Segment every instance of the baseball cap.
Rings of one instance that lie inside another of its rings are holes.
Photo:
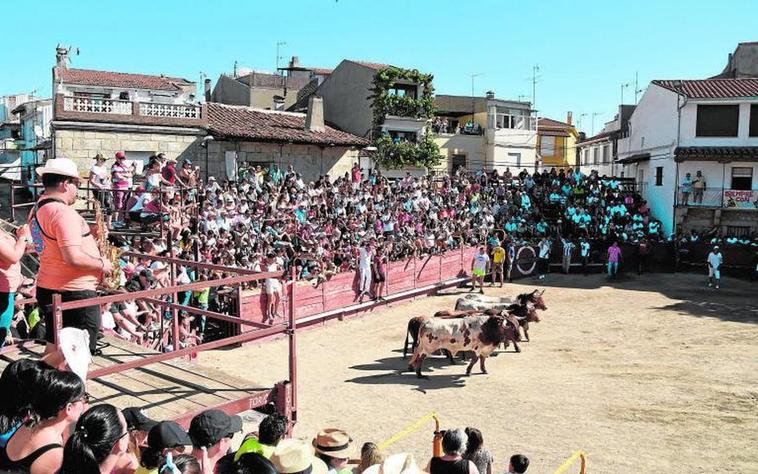
[[[125,158],[125,153],[123,151],[119,151],[115,153],[115,157],[116,159],[120,159]]]
[[[242,431],[242,419],[238,416],[230,416],[219,410],[212,409],[203,412],[193,418],[190,425],[189,433],[193,446],[198,447],[209,447],[216,444],[224,438],[231,437],[234,433]]]
[[[148,434],[147,443],[149,447],[159,450],[181,446],[187,446],[192,445],[192,441],[185,430],[177,423],[173,421],[161,421],[151,428]]]
[[[128,431],[135,430],[149,432],[152,428],[158,424],[158,422],[147,417],[140,408],[133,407],[129,407],[122,410],[122,413],[126,422]]]

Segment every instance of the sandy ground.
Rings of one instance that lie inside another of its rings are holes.
[[[464,376],[464,365],[451,366],[440,357],[428,358],[425,368],[429,378],[420,381],[411,373],[398,374],[405,365],[401,351],[408,317],[453,307],[456,293],[419,299],[298,333],[299,419],[295,435],[310,438],[320,427],[337,426],[350,431],[358,450],[364,441],[382,442],[422,415],[435,410],[446,427],[478,426],[495,458],[494,472],[505,472],[509,455],[523,452],[533,461],[529,473],[550,473],[577,448],[587,450],[589,473],[649,473],[758,472],[758,285],[726,279],[719,292],[707,288],[701,275],[665,275],[627,276],[612,286],[600,275],[585,277],[551,275],[545,284],[548,308],[541,323],[532,326],[532,342],[522,344],[523,353],[501,352],[487,361],[488,375]],[[266,385],[287,377],[286,340],[277,340],[230,350],[201,354],[201,362]],[[413,451],[423,468],[431,453],[432,423],[390,447],[389,452]],[[506,285],[504,289],[485,289],[489,295],[514,294],[536,288],[533,280]]]

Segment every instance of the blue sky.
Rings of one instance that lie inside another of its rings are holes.
[[[655,78],[703,78],[720,72],[738,41],[758,41],[758,1],[752,0],[521,1],[467,0],[339,0],[213,1],[134,0],[115,2],[105,0],[51,1],[23,0],[4,6],[4,41],[0,51],[0,95],[38,90],[37,94],[49,96],[55,45],[60,42],[78,47],[81,55],[75,56],[71,67],[182,76],[198,82],[202,71],[215,81],[221,72],[231,72],[235,60],[245,67],[274,70],[277,41],[286,41],[281,53],[285,61],[296,54],[303,64],[333,68],[343,57],[388,63],[434,73],[437,93],[471,94],[471,74],[478,73],[474,86],[477,96],[492,88],[499,98],[516,99],[521,95],[532,97],[530,77],[535,63],[540,66],[536,103],[541,115],[563,120],[570,109],[575,115],[596,113],[595,131],[599,130],[603,121],[610,120],[620,100],[620,84],[633,81],[638,71],[641,88]],[[625,102],[633,102],[633,85],[625,90]],[[590,115],[583,119],[582,128],[590,133]]]

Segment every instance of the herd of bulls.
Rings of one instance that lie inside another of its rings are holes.
[[[515,350],[519,353],[520,329],[523,329],[525,341],[529,341],[529,322],[539,322],[537,311],[548,309],[543,300],[544,291],[535,290],[530,293],[523,293],[513,298],[505,297],[487,297],[480,295],[469,295],[457,300],[455,311],[442,311],[435,313],[433,317],[420,316],[412,318],[408,323],[405,344],[403,351],[405,359],[410,341],[413,354],[409,362],[409,370],[415,370],[418,377],[422,377],[421,371],[423,362],[427,356],[438,351],[445,352],[452,364],[456,354],[460,352],[473,354],[465,374],[470,375],[473,365],[479,360],[482,373],[486,373],[485,360],[499,345],[513,343]]]

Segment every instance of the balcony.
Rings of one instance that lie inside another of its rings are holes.
[[[716,187],[718,188],[707,188],[699,193],[692,191],[686,197],[681,191],[677,193],[677,201],[675,205],[678,207],[687,207],[720,208],[746,210],[750,209],[754,210],[758,210],[758,190],[738,190]]]
[[[496,114],[495,128],[500,129],[530,131],[537,131],[537,117],[525,115]]]
[[[202,106],[193,104],[168,104],[111,99],[92,97],[74,97],[58,94],[55,101],[54,114],[55,120],[104,122],[115,123],[127,123],[145,125],[190,126],[194,127],[202,125],[204,117]]]

